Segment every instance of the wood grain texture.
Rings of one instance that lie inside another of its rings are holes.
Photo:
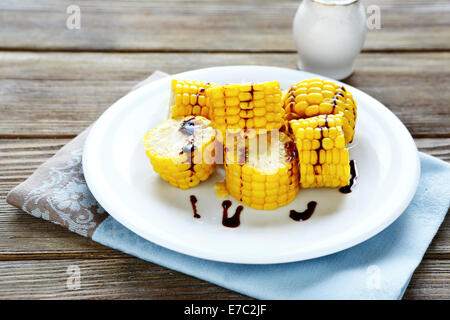
[[[144,79],[154,71],[158,69],[172,74],[193,69],[221,65],[234,65],[241,64],[277,66],[295,68],[296,54],[244,54],[140,53],[127,54],[123,53],[107,54],[101,53],[52,53],[2,52],[0,56],[0,131],[0,137],[63,136],[74,136],[92,123],[109,106],[126,93],[140,80]],[[450,98],[450,53],[361,54],[357,60],[355,73],[345,81],[359,88],[378,99],[394,112],[405,124],[415,137],[450,137],[450,129],[448,125],[450,114],[449,102]]]
[[[64,260],[0,261],[0,299],[125,299],[245,299],[246,297],[239,294],[198,279],[152,264],[136,258],[110,258],[112,259],[74,260],[70,259]],[[67,280],[69,275],[66,270],[70,266],[77,266],[80,270],[81,286],[79,290],[71,290],[67,288]]]
[[[416,270],[406,291],[403,299],[415,299],[419,300],[430,299],[438,299],[449,300],[450,284],[450,276],[449,272],[450,268],[450,260],[430,260],[424,259]]]
[[[212,284],[135,258],[113,258],[108,260],[102,259],[82,260],[74,259],[62,260],[0,261],[0,299],[140,299],[249,299],[247,297]],[[416,271],[405,294],[405,299],[448,299],[448,293],[450,289],[450,260],[425,259]],[[81,285],[79,290],[69,290],[66,285],[68,277],[67,270],[68,266],[78,266],[80,270]]]
[[[300,1],[294,0],[272,1],[268,0],[188,1],[175,0],[167,1],[103,1],[79,0],[75,3],[81,8],[81,30],[70,30],[66,27],[67,7],[75,2],[69,0],[42,0],[38,3],[33,0],[2,0],[0,4],[0,19],[2,26],[0,30],[0,49],[52,50],[157,51],[194,51],[295,52],[295,47],[292,36],[292,22]],[[441,50],[450,48],[450,3],[445,0],[363,0],[364,6],[379,5],[381,12],[381,30],[369,30],[364,50]]]

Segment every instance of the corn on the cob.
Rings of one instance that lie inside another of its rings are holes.
[[[302,188],[325,187],[339,187],[348,185],[350,178],[349,151],[345,147],[345,142],[344,133],[342,128],[343,118],[342,114],[336,115],[321,115],[305,119],[292,120],[288,123],[295,137],[298,153],[300,172],[300,185]]]
[[[206,82],[182,80],[173,79],[172,84],[171,103],[172,107],[171,118],[178,118],[192,115],[195,116],[201,116],[209,118],[209,108],[206,103],[206,90],[214,84]]]
[[[230,159],[229,152],[226,148],[225,178],[227,190],[232,196],[240,201],[245,205],[260,210],[272,210],[285,205],[295,199],[299,186],[299,172],[295,145],[290,137],[280,132],[276,139],[268,139],[267,148],[249,148],[248,139],[246,145],[243,149],[236,148],[236,153]],[[267,135],[258,135],[253,139],[267,139]]]
[[[229,84],[222,86],[212,86],[206,90],[207,104],[210,108],[210,117],[215,128],[223,132],[227,130],[254,129],[267,129],[265,130],[279,129],[283,123],[283,116],[284,112],[279,82],[273,81],[259,84]]]
[[[290,88],[284,98],[285,117],[287,120],[312,117],[317,115],[334,114],[343,113],[342,126],[347,144],[353,140],[355,123],[357,115],[357,110],[356,103],[353,98],[351,93],[343,87],[332,82],[319,79],[312,79],[300,82]]]
[[[146,152],[155,171],[165,180],[174,186],[183,189],[187,189],[194,186],[207,179],[215,169],[214,155],[214,147],[215,131],[210,125],[210,121],[204,117],[198,116],[191,116],[181,119],[170,119],[165,121],[155,128],[149,131],[143,141]]]

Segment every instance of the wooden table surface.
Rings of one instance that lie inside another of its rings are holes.
[[[291,30],[291,25],[299,0],[285,0],[141,1],[41,0],[1,0],[0,5],[0,298],[47,298],[240,299],[246,297],[214,285],[135,258],[104,246],[31,216],[5,203],[5,196],[10,189],[24,180],[41,164],[72,138],[89,125],[110,105],[155,70],[173,73],[210,66],[245,64],[265,65],[296,68],[296,56]],[[378,5],[381,9],[381,30],[369,30],[363,52],[357,59],[355,72],[346,82],[367,92],[389,107],[407,126],[421,151],[431,154],[446,161],[450,161],[450,0],[367,0],[364,5]],[[405,294],[405,299],[450,299],[450,223],[447,217],[418,267]],[[81,268],[81,290],[71,291],[66,289],[67,267],[75,264]],[[81,30],[66,29],[67,7],[75,2],[81,9]]]

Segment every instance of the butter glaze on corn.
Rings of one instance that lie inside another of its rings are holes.
[[[332,82],[319,79],[313,79],[300,82],[290,88],[284,95],[284,102],[285,116],[286,120],[305,118],[321,115],[332,114],[343,114],[342,127],[344,132],[346,143],[350,143],[353,139],[357,110],[356,103],[353,98],[351,93],[341,86]]]
[[[189,117],[178,119],[170,119],[165,121],[155,128],[149,131],[143,140],[144,147],[155,172],[172,185],[182,189],[187,189],[195,186],[209,177],[215,169],[213,150],[214,148],[215,131],[210,125],[210,121],[204,117],[198,116],[197,117],[189,116]]]
[[[345,146],[344,132],[342,128],[343,116],[342,114],[335,115],[321,115],[305,119],[292,120],[288,123],[295,137],[298,153],[300,172],[300,186],[303,188],[326,187],[337,187],[348,186],[350,179],[350,174],[349,153]]]
[[[268,147],[263,151],[250,153],[247,145],[244,150],[238,150],[231,160],[229,156],[226,150],[225,176],[227,189],[230,194],[245,205],[260,210],[272,210],[285,205],[294,200],[299,188],[299,172],[296,152],[292,150],[293,142],[287,135],[280,133],[278,141],[272,142],[268,141]],[[258,139],[266,139],[266,135],[259,135]],[[272,143],[278,144],[277,148],[271,149]],[[279,153],[271,155],[271,150],[275,150]]]
[[[206,103],[206,90],[214,84],[212,84],[207,82],[182,80],[173,79],[171,86],[172,90],[171,97],[172,112],[170,117],[174,118],[178,118],[191,115],[196,116],[202,116],[209,119],[209,108]]]

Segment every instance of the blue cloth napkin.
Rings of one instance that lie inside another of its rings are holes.
[[[431,156],[421,153],[421,175],[418,190],[406,211],[390,226],[379,234],[361,244],[335,254],[306,261],[292,263],[269,265],[254,265],[223,263],[210,261],[192,257],[166,249],[141,238],[121,225],[111,217],[106,218],[93,233],[93,239],[98,242],[148,261],[179,271],[255,298],[264,299],[401,299],[415,269],[419,264],[425,252],[447,213],[450,205],[450,165]]]

